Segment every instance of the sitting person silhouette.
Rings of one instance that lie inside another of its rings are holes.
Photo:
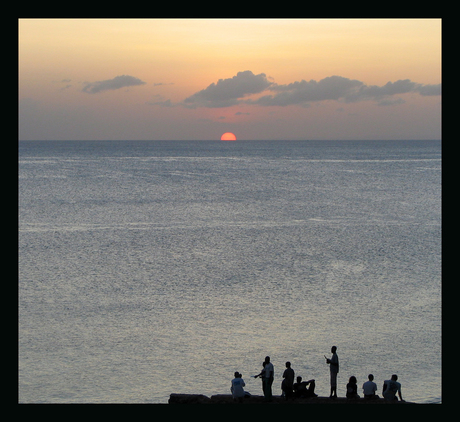
[[[302,383],[302,377],[298,375],[296,379],[297,381],[293,386],[294,393],[294,397],[300,398],[301,397],[317,397],[317,394],[314,393],[315,387],[315,381],[316,380],[312,379],[308,381],[303,381]]]
[[[355,376],[351,376],[347,385],[346,397],[350,399],[355,398],[360,398],[360,397],[357,393],[357,380]]]
[[[242,376],[239,372],[235,372],[234,374],[234,378],[231,382],[231,389],[232,395],[234,400],[238,400],[240,403],[242,400],[245,396],[245,392],[243,388],[245,385],[244,379],[243,381]]]
[[[379,397],[376,393],[377,389],[377,385],[376,384],[373,380],[374,380],[374,378],[373,374],[369,374],[368,377],[368,381],[363,384],[363,390],[364,398],[367,399],[378,399]]]

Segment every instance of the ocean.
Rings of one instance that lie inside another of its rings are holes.
[[[339,358],[338,395],[344,397],[349,376],[355,375],[358,381],[358,393],[371,372],[381,394],[382,382],[397,373],[405,400],[421,403],[441,403],[441,141],[22,141],[18,142],[18,402],[23,403],[167,403],[170,393],[229,394],[234,371],[241,372],[249,393],[262,395],[261,381],[252,377],[260,372],[264,358],[269,355],[276,371],[272,392],[278,396],[286,360],[290,361],[297,377],[316,380],[316,394],[329,396],[329,368],[324,359],[335,344]]]

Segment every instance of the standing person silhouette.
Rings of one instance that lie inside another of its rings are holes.
[[[265,369],[262,380],[263,381],[264,391],[264,396],[266,401],[272,401],[272,386],[274,378],[274,367],[272,363],[270,361],[270,357],[266,355],[265,361],[265,365],[264,369]]]
[[[337,348],[336,346],[332,346],[331,351],[332,355],[331,359],[326,358],[326,363],[330,365],[330,381],[331,387],[330,398],[337,398],[337,375],[339,371],[339,361],[338,356],[336,352]]]
[[[264,361],[262,364],[263,368],[261,372],[257,375],[254,376],[254,378],[261,378],[262,380],[262,387],[265,397],[265,389],[264,378],[266,362]]]
[[[293,369],[291,368],[291,364],[289,361],[285,363],[286,369],[283,374],[283,381],[281,385],[282,390],[285,394],[286,400],[289,400],[293,395],[293,388],[295,373]]]

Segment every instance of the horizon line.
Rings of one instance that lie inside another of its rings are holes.
[[[224,143],[241,142],[317,142],[328,142],[332,141],[343,142],[369,141],[373,142],[388,141],[400,142],[409,141],[419,141],[423,142],[430,141],[442,141],[442,139],[414,139],[409,138],[405,139],[240,139],[229,141],[217,139],[18,139],[18,142],[220,142]]]

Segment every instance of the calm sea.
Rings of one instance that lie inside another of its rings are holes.
[[[315,378],[319,396],[329,396],[329,370],[323,355],[330,356],[330,347],[336,344],[340,363],[337,394],[344,397],[349,376],[357,376],[359,392],[369,373],[373,373],[381,395],[382,382],[397,373],[405,400],[427,403],[441,402],[441,143],[428,141],[313,141],[70,142],[20,142],[18,180],[19,243],[18,332],[19,343],[18,396],[20,403],[166,403],[171,393],[228,394],[234,371],[242,372],[249,393],[262,394],[261,381],[250,377],[260,372],[265,355],[270,355],[275,368],[274,394],[279,394],[284,364],[288,359],[296,373],[306,379]]]

